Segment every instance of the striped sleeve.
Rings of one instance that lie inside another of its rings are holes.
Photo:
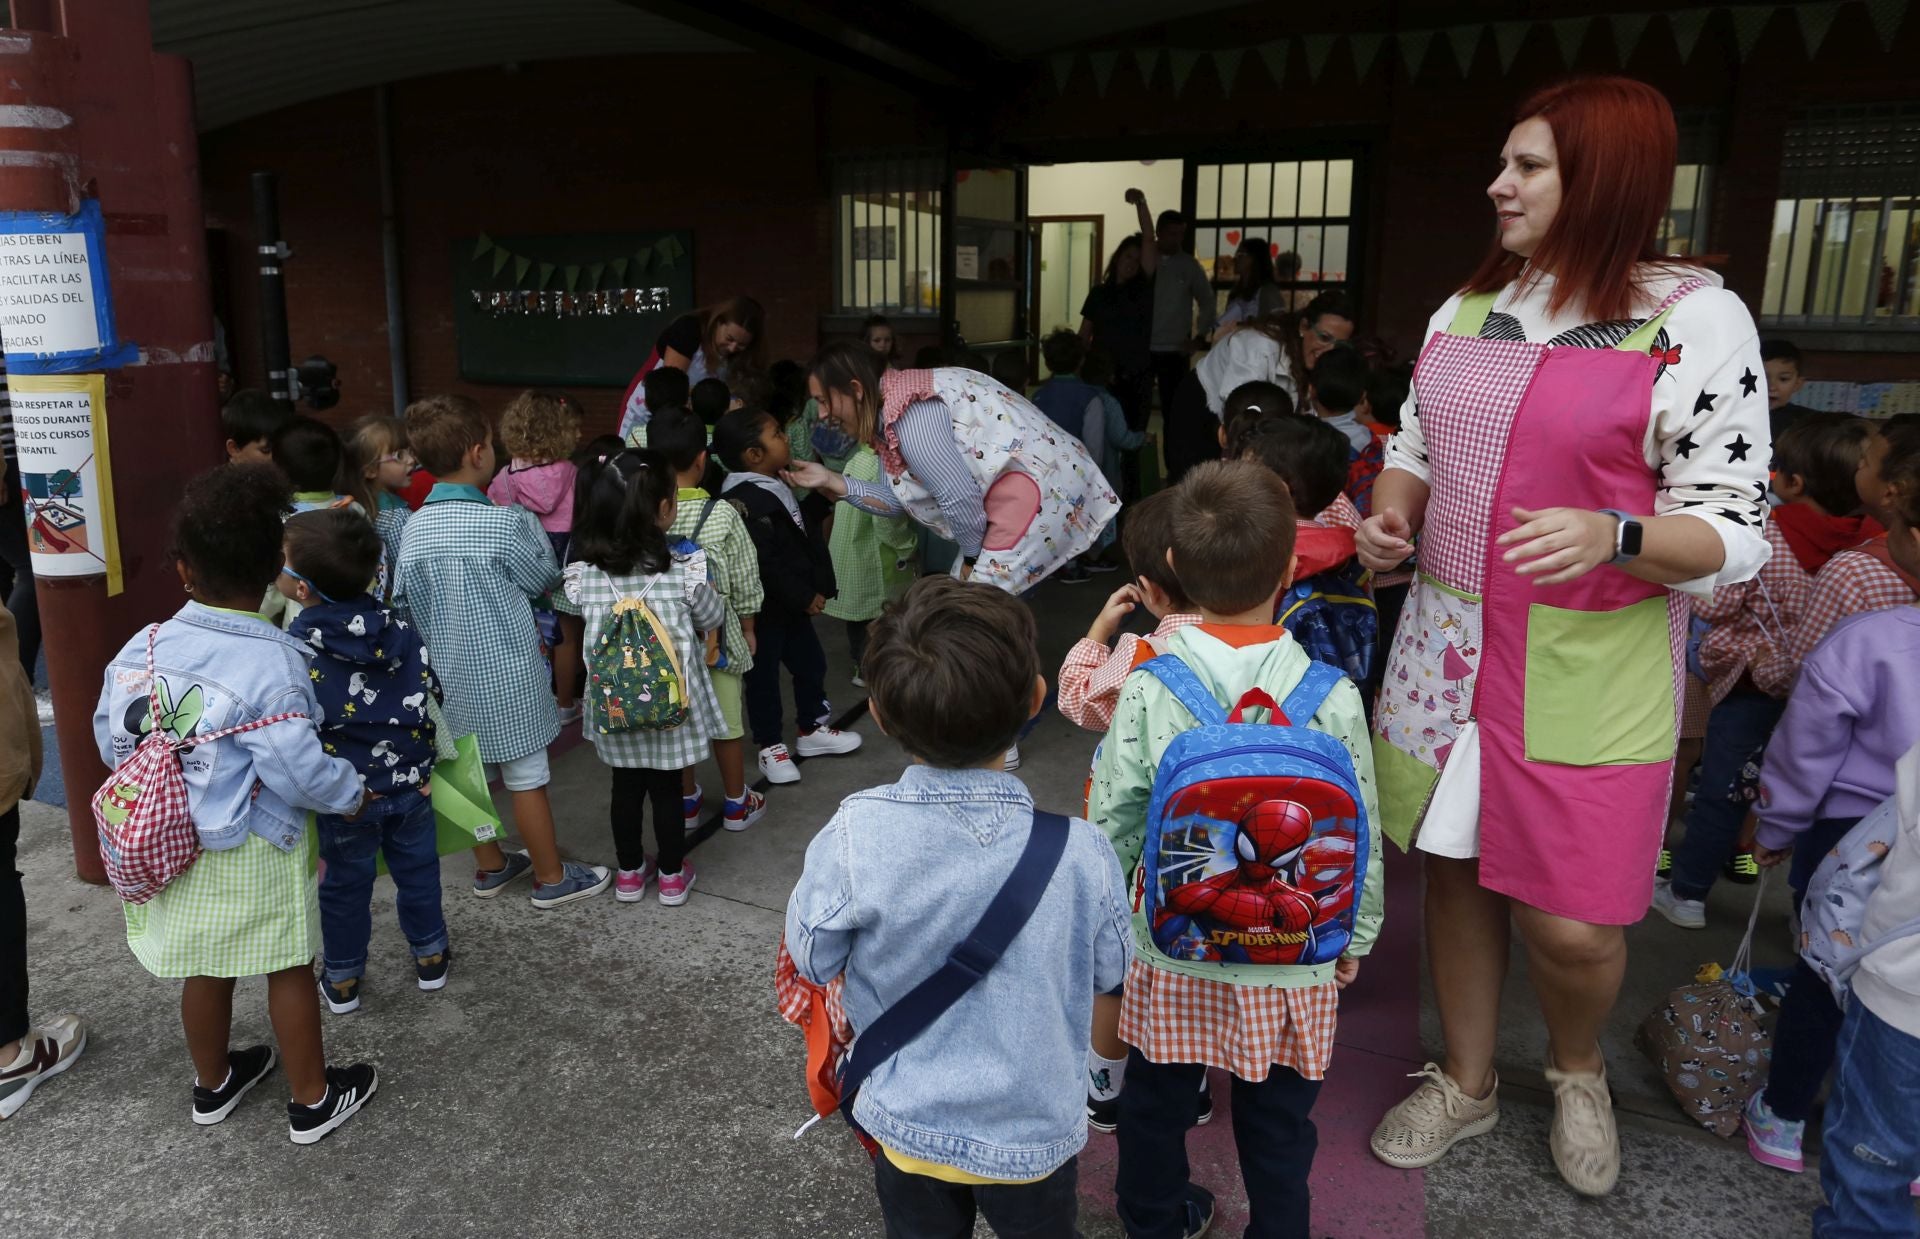
[[[943,400],[931,399],[911,404],[894,424],[904,461],[916,480],[932,495],[946,519],[951,536],[966,557],[979,555],[987,524],[982,487],[967,466],[954,439],[951,416]],[[847,500],[878,516],[898,516],[904,512],[887,483],[847,479]]]

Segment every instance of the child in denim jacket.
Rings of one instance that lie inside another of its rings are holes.
[[[1032,613],[1010,595],[943,577],[917,582],[873,627],[864,665],[874,721],[915,759],[898,783],[854,794],[813,841],[788,909],[785,941],[799,975],[822,986],[843,973],[845,1012],[857,1035],[939,968],[1010,874],[1032,828],[1033,800],[1021,781],[1003,772],[1004,752],[1044,700]],[[1085,821],[1074,820],[1065,852],[1032,916],[988,975],[920,1036],[876,1067],[858,1092],[852,1115],[883,1149],[875,1164],[876,1187],[889,1234],[970,1234],[977,1212],[999,1233],[1066,1238],[1075,1234],[1077,1154],[1087,1140],[1082,1084],[1093,996],[1120,983],[1129,957],[1129,908],[1120,868],[1106,840]]]
[[[396,913],[412,950],[420,990],[443,989],[451,957],[442,907],[437,829],[429,793],[437,746],[432,712],[441,697],[419,632],[365,591],[368,567],[379,555],[380,539],[374,526],[356,513],[339,509],[297,514],[286,523],[285,566],[276,586],[302,607],[288,631],[313,649],[312,689],[328,715],[320,731],[325,752],[352,761],[371,799],[357,820],[324,813],[317,822],[320,855],[325,864],[319,892],[324,944],[323,994],[335,1015],[357,1010],[371,931],[370,903],[378,855],[384,855],[396,889]]]
[[[181,739],[289,714],[296,716],[185,750],[181,756],[189,810],[204,852],[148,903],[124,906],[129,948],[153,976],[185,979],[181,1006],[188,1047],[196,1072],[191,1115],[199,1126],[220,1123],[277,1062],[271,1045],[232,1050],[228,1041],[236,979],[263,975],[292,1095],[287,1111],[292,1142],[313,1144],[356,1113],[378,1086],[372,1065],[326,1066],[311,962],[320,944],[319,915],[305,837],[307,811],[351,815],[362,808],[363,788],[351,763],[325,753],[317,733],[324,716],[312,688],[308,647],[271,624],[257,609],[282,567],[282,512],[289,499],[287,480],[270,465],[236,464],[190,481],[176,513],[173,537],[178,575],[190,599],[152,638],[154,675],[148,673],[148,632],[138,632],[109,663],[93,725],[102,761],[117,768],[155,726]]]

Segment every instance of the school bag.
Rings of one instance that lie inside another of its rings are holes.
[[[193,865],[202,851],[189,808],[189,798],[179,755],[185,749],[306,715],[288,712],[203,734],[183,734],[198,722],[199,702],[165,700],[154,662],[154,644],[160,625],[152,625],[147,632],[148,710],[145,735],[94,794],[90,803],[108,880],[123,902],[145,904]],[[198,697],[197,687],[188,696]]]
[[[704,553],[698,541],[701,532],[720,500],[709,496],[705,501],[699,518],[690,534],[673,543],[670,549],[675,556],[689,558],[700,556],[704,565]],[[705,635],[705,665],[712,670],[727,670],[732,664],[720,640],[725,627],[725,623]],[[699,574],[710,581],[710,573],[703,572]]]
[[[1359,685],[1366,685],[1375,661],[1379,635],[1378,609],[1371,593],[1371,574],[1355,560],[1295,582],[1276,602],[1276,620],[1315,661],[1335,667]]]
[[[662,577],[656,574],[637,595],[621,595],[612,608],[607,623],[586,659],[590,721],[601,735],[671,730],[685,724],[690,714],[683,671],[673,638],[645,598]]]
[[[1245,691],[1230,714],[1178,656],[1162,655],[1143,664],[1200,723],[1174,738],[1159,760],[1149,800],[1143,856],[1135,877],[1135,908],[1143,910],[1155,949],[1182,962],[1302,967],[1337,961],[1351,940],[1373,830],[1351,756],[1339,739],[1306,726],[1343,678],[1340,669],[1315,661],[1282,704],[1260,687]],[[1249,722],[1247,710],[1266,709],[1268,723]]]
[[[921,1035],[989,973],[1031,917],[1057,869],[1070,834],[1070,821],[1065,817],[1035,809],[1030,834],[1015,865],[966,938],[949,952],[944,964],[875,1019],[846,1050],[847,1024],[842,1003],[843,977],[821,987],[799,976],[782,939],[776,969],[776,989],[782,1016],[803,1029],[808,1043],[807,1088],[816,1114],[795,1132],[796,1139],[822,1118],[838,1109],[871,1158],[879,1156],[879,1147],[854,1119],[852,1111],[859,1089],[871,1072]]]
[[[1894,845],[1900,830],[1898,796],[1892,796],[1856,824],[1824,858],[1809,881],[1801,912],[1800,956],[1830,987],[1840,1008],[1847,1009],[1853,975],[1868,954],[1886,944],[1920,934],[1920,913],[1867,942],[1862,931],[1868,903],[1882,881],[1884,861]]]

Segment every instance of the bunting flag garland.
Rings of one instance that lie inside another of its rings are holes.
[[[1353,59],[1356,81],[1363,80],[1369,75],[1385,40],[1385,35],[1375,32],[1359,32],[1348,35],[1348,42]]]
[[[1563,61],[1568,68],[1574,67],[1587,30],[1592,19],[1589,15],[1558,19],[1550,23],[1562,54]]]
[[[662,270],[673,268],[677,259],[685,253],[684,249],[675,238],[669,236],[654,245],[655,256],[659,259],[659,265]]]
[[[1270,41],[1259,46],[1258,50],[1273,83],[1276,87],[1283,86],[1288,52],[1288,41],[1283,38]]]
[[[1308,34],[1301,37],[1308,68],[1310,82],[1317,82],[1331,52],[1335,36],[1331,34]]]
[[[473,257],[476,262],[491,255],[490,276],[498,278],[511,262],[513,285],[523,285],[530,270],[536,275],[536,289],[545,289],[558,269],[567,292],[580,291],[580,277],[585,274],[587,290],[599,290],[608,272],[612,272],[616,285],[625,286],[630,272],[636,280],[644,278],[650,266],[661,272],[672,269],[687,250],[676,237],[670,234],[637,253],[587,263],[561,266],[548,262],[539,262],[528,256],[515,253],[482,233],[476,240]]]
[[[1492,24],[1503,74],[1510,72],[1518,52],[1531,28],[1531,23],[1526,21],[1506,21]]]
[[[537,265],[537,288],[545,289],[556,268],[554,263],[542,262]]]
[[[1891,52],[1895,36],[1908,6],[1907,0],[1864,0],[1868,15],[1885,51]]]
[[[588,288],[598,288],[608,264],[603,262],[590,265],[587,270]]]
[[[532,260],[526,257],[516,256],[514,260],[514,282],[516,286],[520,284],[531,266]]]
[[[1066,95],[1075,59],[1075,53],[1068,51],[1054,53],[1050,58],[1055,83],[1058,94]]]
[[[1089,51],[1088,57],[1095,81],[1096,95],[1104,98],[1119,58],[1119,52],[1108,49]],[[1220,53],[1215,53],[1217,59]]]
[[[495,248],[493,252],[492,274],[497,276],[513,256],[510,252],[502,248]]]
[[[629,260],[624,257],[613,259],[610,265],[615,274],[616,282],[624,282]]]
[[[1188,49],[1168,49],[1168,59],[1174,92],[1176,98],[1183,92],[1194,68],[1203,54],[1201,51]]]
[[[1651,20],[1652,13],[1614,13],[1609,19],[1614,39],[1617,58],[1620,65],[1624,66],[1631,57]]]
[[[1435,32],[1431,30],[1411,30],[1398,32],[1397,39],[1409,78],[1417,78],[1426,58],[1427,51]]]
[[[1470,76],[1472,63],[1480,40],[1483,28],[1478,25],[1451,27],[1446,33],[1462,78]]]
[[[1244,58],[1244,49],[1239,47],[1215,49],[1212,54],[1215,69],[1223,95],[1230,96],[1240,67]]]
[[[645,278],[652,256],[652,250],[642,250],[633,255],[633,271],[635,279]]]
[[[1674,11],[1668,14],[1668,20],[1680,58],[1683,63],[1689,62],[1701,36],[1709,11],[1703,8]]]
[[[1764,6],[1742,6],[1729,9],[1729,15],[1733,24],[1739,56],[1743,62],[1748,59],[1765,27],[1773,14],[1773,8]]]
[[[1151,86],[1160,55],[1160,49],[1156,47],[1135,48],[1133,53],[1143,84]]]
[[[1810,61],[1815,58],[1837,15],[1840,5],[1839,0],[1827,0],[1823,3],[1799,4],[1795,9],[1807,56]]]
[[[569,293],[576,291],[581,270],[578,265],[567,265],[562,268],[564,286]]]

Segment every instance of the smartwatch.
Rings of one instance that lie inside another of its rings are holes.
[[[1617,521],[1616,552],[1610,563],[1616,567],[1632,562],[1642,553],[1644,527],[1640,521],[1618,510],[1602,509],[1601,514],[1614,517]]]

